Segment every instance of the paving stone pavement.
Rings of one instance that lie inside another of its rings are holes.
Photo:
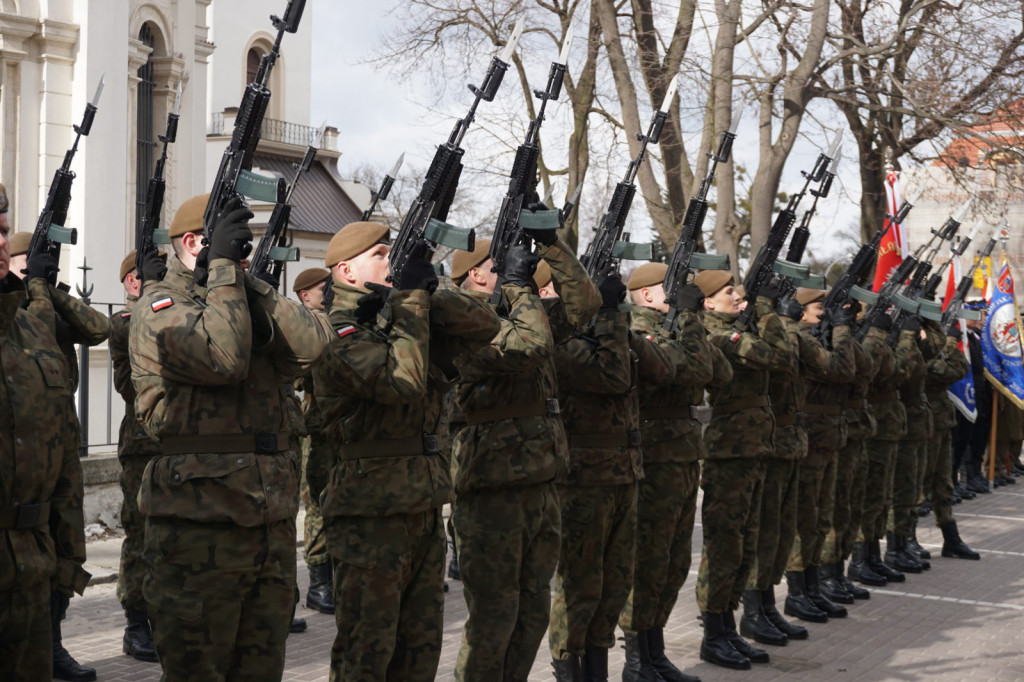
[[[681,667],[708,682],[743,679],[772,680],[897,680],[901,681],[1024,680],[1024,529],[1024,478],[1020,485],[1004,487],[953,508],[964,540],[983,554],[980,562],[940,558],[941,536],[931,516],[921,519],[918,538],[933,554],[931,571],[909,578],[906,583],[873,590],[872,599],[850,606],[850,617],[825,624],[809,624],[811,639],[781,647],[769,647],[773,662],[746,672],[726,670],[700,662],[698,652],[701,635],[693,592],[694,572],[684,587],[665,634],[667,653]],[[114,584],[91,585],[84,597],[73,599],[64,627],[65,645],[83,663],[96,667],[103,682],[159,680],[159,665],[138,662],[120,653],[124,620],[114,594]],[[285,681],[327,680],[329,652],[335,629],[333,618],[300,607],[298,613],[309,621],[309,631],[289,637]],[[437,680],[450,681],[466,613],[460,583],[454,581],[446,598],[444,646]],[[117,540],[108,540],[89,544],[90,564],[102,571],[101,563],[116,564]],[[546,641],[540,651],[529,680],[552,680]],[[623,658],[621,648],[615,648],[610,655],[610,679],[619,680]],[[300,588],[304,594],[308,578],[299,549]],[[697,531],[693,549],[696,566],[699,560],[700,536]]]

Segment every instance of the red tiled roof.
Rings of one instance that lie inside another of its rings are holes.
[[[307,173],[302,176],[292,196],[292,209],[289,222],[290,229],[299,231],[326,234],[333,234],[346,224],[360,220],[362,212],[335,181],[329,169],[321,163],[315,161]],[[253,166],[257,173],[261,169],[275,172],[290,181],[294,174],[293,164],[301,159],[257,152],[253,160]]]

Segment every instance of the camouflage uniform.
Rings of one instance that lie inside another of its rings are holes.
[[[446,544],[440,509],[451,497],[451,475],[436,438],[447,380],[432,355],[442,343],[451,354],[485,346],[499,329],[498,318],[486,303],[452,291],[403,290],[390,292],[391,320],[363,326],[354,317],[358,299],[367,292],[334,282],[334,301],[329,319],[337,336],[324,351],[313,373],[314,389],[323,419],[325,446],[312,452],[313,468],[329,472],[321,500],[329,551],[335,559],[334,595],[337,632],[331,656],[331,680],[361,682],[391,679],[433,681],[440,657],[443,619],[443,566]]]
[[[761,500],[766,458],[772,454],[775,423],[769,401],[769,372],[776,371],[795,373],[796,356],[785,329],[770,300],[759,296],[756,304],[757,333],[738,332],[732,327],[738,316],[731,314],[704,312],[709,342],[720,349],[733,367],[734,379],[724,386],[709,388],[709,401],[715,412],[704,434],[707,453],[701,484],[704,494],[702,509],[704,540],[696,590],[698,605],[702,612],[721,614],[737,609],[756,556]]]
[[[927,372],[925,388],[932,415],[934,429],[928,444],[928,456],[923,478],[923,495],[930,497],[936,525],[940,525],[954,520],[952,509],[953,488],[951,466],[951,430],[956,423],[955,410],[947,395],[947,387],[963,378],[970,369],[967,359],[954,338],[945,336],[940,326],[926,322],[925,327],[929,335],[935,334],[939,338],[945,338],[945,348],[926,363]]]
[[[0,364],[5,381],[0,381],[0,508],[0,679],[51,680],[52,646],[49,603],[51,588],[65,595],[83,591],[90,576],[82,569],[85,557],[82,471],[78,453],[79,435],[71,403],[72,391],[66,363],[51,331],[40,320],[20,309],[25,296],[23,283],[12,273],[0,282]]]
[[[562,526],[561,543],[550,623],[549,644],[555,660],[584,655],[587,648],[612,648],[615,640],[615,627],[633,583],[637,517],[637,481],[643,477],[640,446],[640,422],[637,389],[639,376],[650,387],[667,384],[675,377],[675,368],[669,356],[647,336],[629,332],[629,313],[601,311],[594,324],[582,334],[559,345],[556,350],[560,404],[569,442],[569,470],[558,482]]]
[[[554,479],[567,469],[568,446],[564,426],[557,412],[557,387],[554,346],[590,320],[600,307],[600,295],[568,247],[560,239],[550,246],[538,245],[538,253],[550,266],[559,298],[542,301],[531,288],[506,284],[502,287],[509,318],[502,321],[500,331],[486,348],[455,359],[461,377],[456,389],[456,406],[465,413],[466,425],[454,437],[453,468],[456,497],[453,518],[468,614],[455,672],[457,680],[526,680],[549,622],[550,580],[557,564],[560,542],[560,513]]]
[[[904,539],[912,533],[917,515],[921,478],[919,474],[927,462],[927,444],[932,434],[931,411],[924,391],[927,372],[925,361],[931,357],[932,343],[920,340],[915,332],[907,355],[908,361],[906,378],[899,384],[900,397],[907,411],[907,428],[899,443],[894,466],[892,496],[892,527],[895,535]]]
[[[109,320],[79,299],[56,287],[48,284],[40,277],[28,281],[28,311],[43,321],[54,335],[67,363],[72,392],[77,390],[79,382],[79,370],[76,349],[77,345],[95,346],[107,339],[110,332]],[[73,415],[76,429],[79,428],[77,416]]]
[[[302,306],[279,295],[269,285],[242,272],[235,262],[217,258],[210,263],[207,287],[197,286],[190,271],[176,258],[171,258],[165,279],[148,286],[135,307],[130,332],[130,354],[138,414],[151,437],[161,442],[162,453],[147,466],[139,493],[139,510],[146,515],[145,557],[153,567],[143,586],[165,680],[224,679],[231,676],[278,680],[283,672],[285,642],[296,598],[295,520],[297,512],[299,455],[291,448],[292,426],[284,383],[299,375],[315,360],[327,339],[321,327]]]
[[[639,385],[643,459],[645,476],[638,486],[636,545],[644,549],[637,556],[633,589],[618,622],[625,632],[640,632],[665,626],[690,569],[693,530],[700,473],[700,461],[704,456],[701,425],[693,415],[691,407],[702,404],[705,385],[723,386],[733,378],[732,367],[719,350],[708,343],[706,331],[696,313],[683,311],[678,314],[676,329],[670,332],[663,329],[665,314],[653,309],[634,306],[632,316],[632,330],[648,337],[669,354],[675,366],[673,383],[664,386],[648,382],[643,374]]]

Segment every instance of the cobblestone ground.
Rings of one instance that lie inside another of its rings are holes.
[[[1024,522],[1024,478],[1020,485],[1004,487],[954,508],[963,539],[983,554],[980,562],[939,558],[942,538],[931,516],[921,519],[918,535],[922,544],[933,552],[932,570],[885,589],[874,589],[872,599],[852,605],[850,617],[825,624],[809,624],[811,639],[771,649],[772,663],[746,672],[730,671],[699,662],[698,651],[701,635],[693,593],[693,574],[683,590],[664,637],[669,655],[683,668],[707,681],[744,679],[773,680],[1024,680]],[[73,599],[64,628],[66,647],[83,663],[97,667],[100,679],[107,682],[159,680],[159,665],[136,662],[121,653],[123,618],[110,583],[91,586],[84,597]],[[309,621],[309,631],[289,638],[285,681],[327,680],[329,649],[335,632],[334,618],[300,608],[298,613]],[[466,611],[460,583],[454,581],[446,598],[445,642],[437,680],[451,680]],[[530,680],[552,680],[546,642],[539,654]],[[610,659],[611,679],[618,681],[623,660],[621,647],[614,649]],[[304,596],[307,577],[300,550],[300,585]],[[700,548],[698,531],[693,550],[696,566]]]

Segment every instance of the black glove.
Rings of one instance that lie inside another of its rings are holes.
[[[624,301],[627,290],[626,286],[619,275],[615,274],[606,277],[598,288],[600,292],[602,299],[601,311],[614,312],[618,310],[618,305]]]
[[[905,317],[901,323],[900,328],[903,331],[909,331],[917,333],[921,330],[921,324],[916,315],[910,315]]]
[[[884,313],[877,313],[872,316],[869,322],[870,326],[880,329],[887,332],[892,330],[893,324],[892,318],[888,315]]]
[[[274,290],[278,290],[280,285],[279,279],[273,275],[272,271],[264,271],[253,275],[258,279],[270,285]]]
[[[508,250],[505,260],[503,275],[505,282],[518,286],[529,287],[533,285],[533,275],[540,260],[539,256],[522,245],[515,245]]]
[[[773,279],[759,289],[758,295],[767,298],[772,301],[773,305],[777,303],[781,293],[779,286]]]
[[[703,303],[705,298],[700,288],[693,283],[687,283],[680,286],[677,290],[675,304],[677,311],[697,312],[703,307]]]
[[[356,320],[362,325],[368,325],[372,323],[385,304],[389,296],[391,288],[384,285],[368,282],[364,284],[371,292],[362,296],[357,301],[357,306],[355,312]]]
[[[856,313],[851,308],[843,307],[831,314],[831,319],[833,326],[837,327],[842,326],[852,327],[856,319]]]
[[[795,298],[788,298],[777,303],[776,310],[777,314],[795,321],[800,321],[803,314],[803,305],[798,302]]]
[[[524,229],[524,234],[541,244],[548,246],[554,244],[558,237],[557,230],[552,229],[548,230],[534,230]],[[524,209],[533,212],[550,210],[543,202],[538,201],[528,204]]]
[[[404,290],[413,289],[423,290],[432,293],[438,287],[438,278],[433,266],[428,257],[429,251],[428,244],[423,240],[419,240],[412,248],[399,279],[397,288]]]
[[[56,276],[59,270],[56,260],[46,249],[35,252],[27,261],[27,269],[22,272],[27,274],[26,280],[41,278],[51,283],[56,282]]]
[[[959,324],[956,324],[949,330],[947,335],[952,338],[958,342],[962,340],[963,333],[961,328]]]
[[[243,206],[240,199],[236,198],[228,202],[218,216],[209,248],[208,262],[221,258],[239,262],[248,255],[251,250],[252,233],[247,224],[254,214]]]
[[[143,257],[141,277],[144,282],[153,282],[162,281],[166,274],[167,268],[165,263],[157,250],[154,248],[146,252]]]

